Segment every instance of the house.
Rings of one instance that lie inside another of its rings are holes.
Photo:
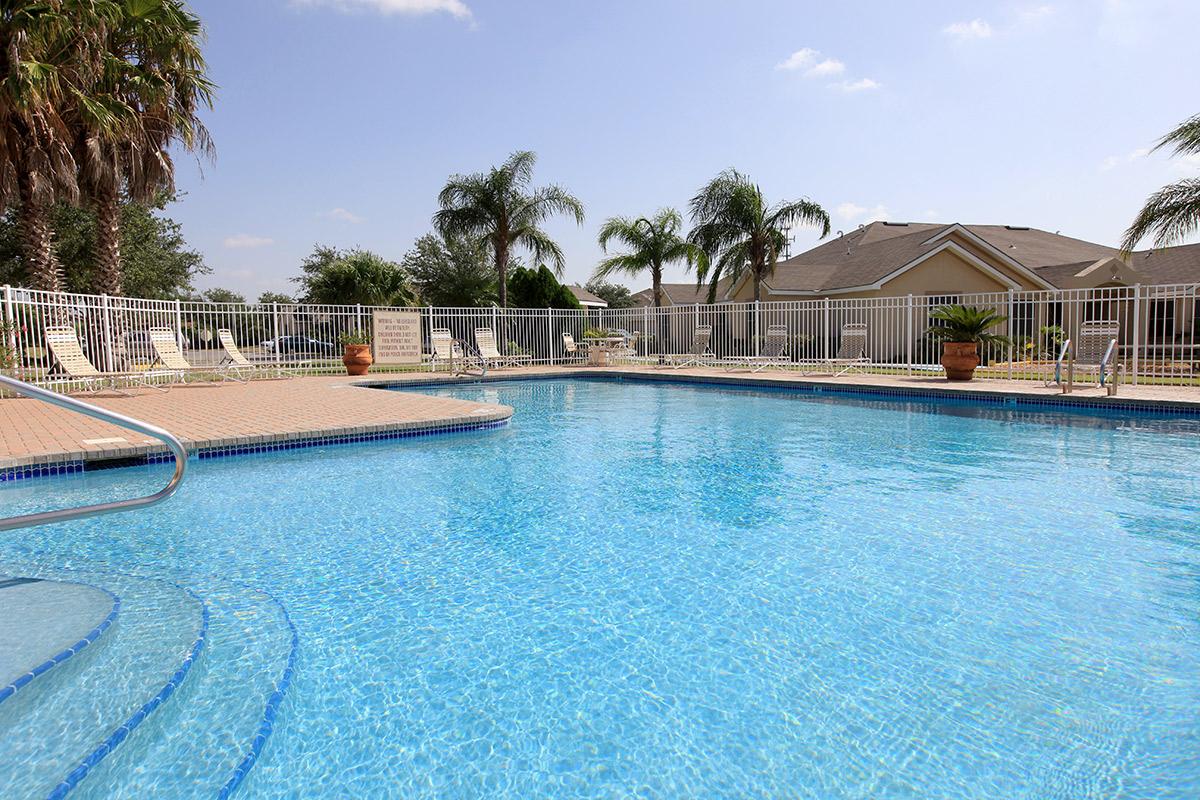
[[[708,284],[697,287],[695,283],[661,283],[662,295],[661,306],[702,304],[706,303],[709,291]],[[632,294],[636,307],[654,306],[652,288],[648,288]],[[723,279],[717,286],[717,302],[721,302],[725,291],[728,289],[729,282]]]
[[[775,301],[833,297],[856,298],[916,295],[924,297],[1017,290],[1077,289],[1119,286],[1200,282],[1200,244],[1137,252],[1127,262],[1120,259],[1118,249],[1028,227],[1007,225],[975,225],[927,223],[873,222],[777,264],[773,275],[763,282],[762,299]],[[746,274],[717,299],[725,302],[754,300],[753,280]]]
[[[607,302],[579,285],[568,285],[567,287],[572,293],[580,304],[586,310],[599,309],[608,307]]]

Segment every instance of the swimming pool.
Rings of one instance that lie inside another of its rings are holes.
[[[0,797],[44,796],[165,686],[178,685],[72,786],[70,796],[269,797],[557,797],[1193,798],[1200,786],[1200,531],[1196,506],[1200,421],[1027,412],[957,403],[884,402],[699,386],[544,379],[424,390],[514,406],[512,424],[497,430],[199,461],[176,498],[148,512],[21,531],[0,538],[0,573],[64,578],[99,586],[121,599],[121,616],[95,644],[0,705]],[[136,494],[170,468],[159,465],[15,482],[0,489],[5,513]]]

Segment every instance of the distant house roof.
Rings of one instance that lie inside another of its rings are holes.
[[[577,285],[568,285],[568,289],[572,292],[581,305],[588,308],[605,308],[609,305],[606,301],[585,289]]]
[[[707,302],[709,287],[706,283],[698,287],[693,283],[662,283],[661,287],[664,294],[664,305],[680,305],[703,304]],[[652,287],[634,293],[632,296],[637,306],[653,306],[653,295]],[[729,286],[729,280],[723,279],[718,285],[716,297],[719,303]]]
[[[1100,261],[1119,256],[1117,249],[1033,228],[1017,226],[874,222],[777,264],[774,275],[765,282],[773,293],[824,294],[877,288],[906,267],[934,254],[952,232],[961,234],[988,248],[1015,270],[1026,275],[1032,283],[1051,288],[1064,286],[1065,281]],[[1153,283],[1200,281],[1200,244],[1132,254],[1132,267]],[[726,297],[738,288],[731,286]]]

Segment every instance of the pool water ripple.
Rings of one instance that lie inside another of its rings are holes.
[[[1200,426],[1195,420],[1047,413],[633,383],[541,381],[424,390],[514,406],[510,426],[469,436],[375,443],[201,462],[174,501],[143,515],[32,530],[26,543],[49,573],[62,560],[145,563],[177,579],[206,573],[264,588],[285,606],[300,640],[293,681],[265,749],[236,796],[558,797],[1191,798],[1200,794],[1200,583],[1200,538],[1195,507]],[[135,493],[161,466],[26,481],[0,492],[14,513],[39,507],[53,484],[56,503]],[[218,708],[238,701],[233,687],[186,696],[212,737],[229,735]],[[146,779],[160,793],[186,794],[182,776],[168,769]],[[18,549],[0,541],[0,567]],[[250,673],[279,675],[250,660]]]

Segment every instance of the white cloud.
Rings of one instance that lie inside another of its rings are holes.
[[[862,78],[854,81],[846,80],[831,86],[845,92],[857,92],[877,89],[881,88],[882,84],[870,78]]]
[[[982,19],[975,19],[968,22],[957,22],[950,24],[943,28],[943,33],[962,41],[990,38],[993,32],[990,24]]]
[[[1101,164],[1101,170],[1107,171],[1122,165],[1131,163],[1143,158],[1149,154],[1150,149],[1144,148],[1138,148],[1124,155],[1115,155],[1107,157]]]
[[[845,69],[844,63],[835,59],[826,59],[813,66],[805,72],[806,77],[816,77],[837,75],[843,73]]]
[[[241,233],[224,239],[223,243],[226,248],[234,249],[255,248],[267,246],[273,244],[274,240],[270,238]]]
[[[789,56],[788,58],[776,65],[776,70],[787,71],[796,71],[807,68],[815,61],[818,55],[818,51],[808,48],[802,48]]]
[[[369,11],[385,15],[418,15],[436,13],[447,13],[459,19],[469,20],[473,17],[470,8],[461,0],[292,0],[295,5],[315,7],[327,7],[343,12]]]
[[[322,216],[331,219],[352,224],[358,224],[363,222],[364,218],[349,211],[350,210],[338,207],[320,215]]]
[[[836,217],[847,223],[854,223],[861,220],[865,221],[884,220],[890,216],[887,207],[882,204],[878,204],[870,208],[859,205],[853,202],[847,201],[838,205],[834,210]]]
[[[1036,25],[1047,19],[1055,13],[1055,8],[1050,5],[1039,5],[1025,7],[1017,10],[1016,14],[1018,22],[1023,25]]]

